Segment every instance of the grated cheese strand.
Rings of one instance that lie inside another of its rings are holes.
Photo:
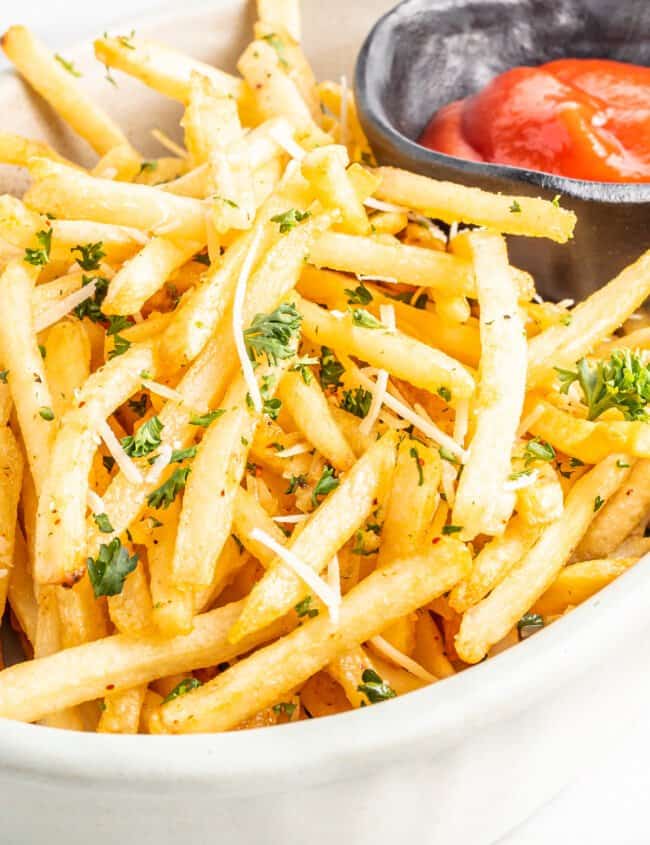
[[[429,683],[435,682],[439,679],[426,670],[426,669],[396,648],[381,636],[375,636],[368,641],[375,649],[379,653],[394,663],[400,666],[416,677]]]
[[[334,592],[325,580],[324,580],[290,550],[274,540],[270,535],[258,528],[254,528],[251,533],[251,539],[258,541],[275,553],[297,576],[306,583],[314,593],[326,606],[331,620],[335,625],[338,621],[341,599]]]
[[[243,332],[243,312],[248,280],[252,271],[263,233],[263,227],[259,226],[255,233],[250,247],[244,261],[239,274],[234,298],[232,320],[233,334],[238,356],[240,360],[243,373],[254,408],[258,413],[262,413],[263,405],[261,395],[250,359],[247,352]]]
[[[92,490],[88,490],[87,497],[87,502],[88,506],[93,513],[105,513],[105,507],[103,499],[97,494]]]
[[[515,491],[526,488],[533,485],[537,480],[539,476],[538,470],[534,470],[527,475],[524,475],[516,479],[511,479],[505,482],[504,487],[505,491]]]
[[[143,478],[138,468],[125,451],[119,441],[106,421],[102,420],[98,425],[98,433],[122,472],[130,483],[139,484],[143,483]]]
[[[291,158],[299,161],[303,159],[306,153],[294,139],[291,133],[286,126],[277,125],[279,126],[272,126],[269,130],[269,134],[271,138],[291,156]]]
[[[299,443],[276,452],[274,457],[283,458],[290,458],[302,454],[310,452],[313,447],[305,443]]]
[[[146,480],[148,484],[154,484],[158,482],[165,469],[170,463],[173,451],[171,444],[162,444],[159,450],[159,452],[147,475]]]
[[[364,200],[364,205],[375,210],[387,212],[408,213],[409,209],[395,204],[382,201],[370,197]]]
[[[396,278],[392,277],[376,275],[370,275],[357,273],[355,274],[358,281],[363,282],[377,282],[389,284],[398,284],[398,280]]]
[[[164,398],[180,404],[184,404],[185,400],[182,394],[176,390],[156,381],[144,378],[141,382],[142,387],[152,393],[160,396]]]
[[[298,514],[293,514],[276,516],[272,517],[273,521],[280,524],[296,524],[304,521],[309,518],[309,514],[303,513]]]
[[[91,298],[95,295],[97,280],[94,280],[88,284],[81,287],[72,293],[55,302],[47,309],[42,312],[34,322],[33,329],[37,334],[57,322],[69,313],[80,304]]]

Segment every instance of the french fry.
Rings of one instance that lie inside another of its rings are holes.
[[[482,350],[477,398],[473,410],[476,422],[468,458],[459,481],[453,511],[453,523],[461,527],[460,538],[471,541],[479,534],[501,534],[514,509],[515,495],[506,489],[506,482],[511,472],[511,455],[524,402],[526,379],[526,340],[517,304],[518,293],[510,271],[505,243],[499,235],[475,233],[468,236],[463,246],[473,258],[480,309],[480,333]]]
[[[57,153],[45,142],[27,138],[7,132],[0,132],[0,162],[18,166],[27,167],[29,160],[34,157],[44,157],[70,165],[75,166]]]
[[[340,684],[328,673],[319,671],[306,681],[300,692],[300,701],[303,707],[311,717],[330,716],[351,710],[349,702]],[[244,724],[251,720],[245,720]]]
[[[531,423],[530,432],[551,444],[556,449],[587,464],[596,464],[613,452],[620,451],[636,457],[650,458],[650,432],[647,425],[640,421],[612,420],[602,420],[590,421],[576,417],[545,400],[539,400],[540,415]]]
[[[468,371],[456,360],[398,331],[391,331],[378,322],[370,328],[365,326],[362,311],[360,320],[355,323],[353,314],[337,316],[298,296],[296,305],[303,318],[303,332],[314,344],[323,344],[350,355],[354,355],[371,364],[407,381],[412,384],[435,393],[441,388],[450,390],[452,404],[459,400],[469,398],[474,391],[474,380]]]
[[[146,165],[139,154],[128,144],[115,146],[105,153],[92,170],[90,175],[100,178],[111,179],[119,181],[131,182],[138,177]]]
[[[528,389],[534,387],[542,382],[555,367],[572,367],[576,361],[591,351],[602,338],[608,336],[624,322],[646,299],[650,293],[650,251],[646,251],[634,264],[627,267],[611,281],[574,308],[568,325],[560,324],[550,327],[532,339],[529,345],[528,364]]]
[[[96,58],[107,67],[118,69],[136,78],[160,93],[185,104],[189,102],[191,90],[191,74],[196,72],[210,80],[221,91],[226,95],[239,96],[242,88],[241,80],[212,66],[195,60],[172,49],[152,41],[136,37],[123,37],[97,39],[94,45]]]
[[[507,574],[513,566],[527,554],[540,537],[542,525],[531,524],[518,515],[515,515],[502,534],[489,541],[474,559],[470,573],[466,578],[454,587],[449,597],[449,604],[455,611],[462,613],[481,601]]]
[[[472,318],[464,324],[452,325],[442,319],[435,312],[418,308],[396,300],[389,296],[385,290],[372,283],[363,282],[373,298],[366,307],[375,317],[379,318],[379,305],[392,305],[395,310],[397,326],[400,330],[424,343],[432,345],[470,367],[477,367],[480,356],[480,343],[478,321]],[[302,297],[325,305],[330,309],[343,310],[348,307],[350,294],[345,292],[352,289],[349,277],[334,271],[318,269],[310,265],[305,265],[297,288]]]
[[[441,474],[441,462],[438,452],[415,441],[406,439],[401,442],[386,508],[386,514],[381,531],[381,542],[378,559],[378,567],[383,566],[398,558],[405,558],[416,553],[423,545],[439,502],[438,490]]]
[[[302,162],[301,168],[303,176],[309,181],[318,198],[328,210],[338,210],[341,216],[340,227],[344,230],[356,235],[367,235],[370,231],[370,224],[365,210],[345,169],[348,163],[348,154],[344,147],[331,145],[315,149],[306,155]]]
[[[169,508],[160,512],[155,518],[149,517],[143,521],[148,524],[147,562],[149,567],[153,623],[162,635],[168,637],[188,633],[192,630],[193,598],[191,592],[179,590],[172,578],[172,561],[180,511],[180,503],[176,498]]]
[[[453,666],[445,654],[444,643],[438,627],[427,609],[420,609],[417,614],[416,641],[414,659],[424,668],[436,677],[442,679],[455,674]]]
[[[161,707],[156,728],[162,732],[184,732],[225,730],[277,700],[285,693],[306,680],[336,657],[378,633],[380,629],[446,591],[465,574],[469,566],[469,552],[460,544],[450,539],[444,539],[424,556],[396,561],[380,571],[370,575],[345,596],[342,604],[340,624],[336,627],[326,615],[312,618],[294,631],[236,665],[202,687]],[[4,710],[0,692],[0,715]],[[390,604],[386,600],[387,595],[391,595]]]
[[[102,304],[102,311],[108,315],[114,314],[129,315],[140,311],[147,300],[162,287],[171,274],[188,261],[200,250],[202,244],[195,242],[175,242],[163,237],[154,237],[126,264],[119,270],[110,282],[107,294]]]
[[[136,567],[127,577],[120,594],[108,597],[108,605],[110,617],[117,631],[133,637],[137,637],[150,631],[152,627],[152,600],[147,576],[141,560]]]
[[[281,634],[286,623],[278,623],[234,646],[227,641],[227,632],[241,611],[242,602],[238,602],[196,617],[191,634],[164,639],[157,634],[135,637],[118,634],[57,653],[42,659],[16,665],[0,673],[0,716],[26,722],[36,721],[58,710],[103,697],[107,692],[114,693],[123,691],[159,678],[225,662]]]
[[[353,707],[357,708],[368,705],[366,697],[359,689],[364,671],[375,668],[372,660],[362,648],[356,647],[335,657],[328,665],[326,670],[342,687],[348,700]]]
[[[300,6],[297,0],[257,0],[257,12],[259,21],[275,29],[284,29],[298,43],[301,39],[301,25]]]
[[[356,235],[330,232],[321,236],[314,244],[309,255],[309,262],[318,268],[326,267],[334,270],[393,278],[400,283],[430,288],[437,291],[476,296],[476,285],[472,268],[469,262],[450,254],[402,244],[397,241],[393,243],[384,243],[375,239]]]
[[[104,601],[95,598],[92,586],[88,578],[84,578],[71,588],[63,587],[56,587],[56,594],[60,623],[60,639],[62,648],[69,648],[107,636],[109,628],[109,624],[107,609]]]
[[[371,511],[391,478],[395,461],[395,438],[387,433],[351,469],[340,484],[317,509],[299,534],[289,545],[290,550],[318,574],[358,528]],[[287,612],[307,594],[306,586],[288,566],[278,559],[270,568],[264,577],[252,590],[240,617],[230,633],[232,640],[236,642]]]
[[[47,473],[51,450],[56,430],[51,398],[46,380],[44,364],[32,327],[31,302],[34,280],[34,275],[25,263],[16,261],[9,264],[0,277],[0,298],[3,304],[3,320],[0,329],[0,359],[7,370],[7,378],[15,406],[28,461],[37,491],[41,488]]]
[[[529,524],[548,524],[561,516],[564,504],[563,490],[556,471],[550,464],[543,464],[535,469],[537,476],[533,483],[516,491],[516,509],[521,518]]]
[[[617,462],[628,462],[625,455],[613,454],[606,458],[576,482],[568,495],[562,517],[545,529],[539,540],[485,599],[466,611],[462,619],[460,630],[455,640],[456,649],[461,659],[468,663],[476,663],[484,657],[490,647],[503,638],[552,583],[588,528],[600,506],[606,502],[626,479],[630,469],[618,467]]]
[[[0,619],[4,613],[15,552],[15,542],[17,510],[22,482],[23,464],[23,455],[9,426],[3,425],[0,429]]]
[[[375,194],[378,199],[421,211],[427,216],[450,223],[463,222],[486,227],[507,234],[549,238],[559,243],[564,243],[571,238],[576,221],[576,215],[545,200],[519,196],[496,195],[479,189],[436,180],[395,168],[384,167],[378,169],[382,180]],[[511,212],[515,199],[520,210],[516,213]]]
[[[586,560],[610,556],[617,548],[647,517],[650,506],[650,460],[640,459],[634,464],[626,481],[612,497],[605,507],[599,512],[576,551],[580,559]]]
[[[613,581],[637,563],[638,557],[629,558],[618,558],[587,560],[564,567],[553,582],[532,607],[531,612],[546,616],[560,615],[570,607],[579,605]]]
[[[242,130],[236,104],[232,97],[222,94],[210,79],[194,71],[190,79],[190,98],[182,122],[185,133],[185,142],[193,167],[208,162],[212,153],[225,149],[242,138]]]
[[[96,104],[93,100],[85,95],[75,81],[72,75],[65,70],[27,28],[20,26],[13,26],[3,35],[0,42],[5,53],[22,75],[79,135],[87,141],[99,155],[105,155],[112,147],[128,145],[128,140],[119,128]]]
[[[82,321],[62,320],[51,327],[47,332],[42,345],[46,353],[44,360],[45,372],[52,399],[52,407],[56,419],[60,420],[74,402],[75,391],[79,390],[90,374],[91,351],[89,339]]]
[[[141,713],[147,686],[141,685],[130,689],[104,696],[103,708],[97,729],[97,733],[137,734],[139,728]]]
[[[283,378],[278,389],[278,395],[283,403],[283,407],[291,414],[298,428],[323,456],[337,469],[341,471],[349,470],[356,460],[355,455],[330,410],[330,406],[320,386],[312,375],[309,383],[305,383],[303,376],[297,372],[288,372]]]
[[[74,583],[83,572],[86,553],[86,500],[89,475],[96,447],[96,429],[99,422],[103,421],[139,388],[142,370],[154,370],[152,348],[132,346],[124,355],[115,358],[89,378],[80,392],[77,406],[65,416],[53,447],[40,501],[37,525],[36,555],[34,566],[36,580],[40,583]]]
[[[14,554],[11,573],[8,586],[8,599],[10,607],[27,639],[33,648],[36,641],[36,633],[38,609],[29,564],[28,551],[24,536],[19,526],[16,526],[14,537]]]
[[[162,192],[146,185],[125,183],[91,177],[63,165],[43,159],[30,160],[30,171],[35,180],[25,197],[25,202],[35,210],[47,210],[59,217],[70,219],[79,217],[100,223],[107,223],[142,229],[174,238],[206,242],[205,206],[198,200]]]

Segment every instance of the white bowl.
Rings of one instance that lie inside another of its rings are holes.
[[[108,845],[145,841],[162,845],[216,841],[229,845],[289,843],[376,845],[406,841],[481,845],[493,842],[558,792],[573,775],[645,717],[650,703],[650,678],[642,661],[650,642],[650,564],[643,563],[557,624],[502,655],[435,686],[362,711],[270,729],[216,735],[163,737],[76,734],[0,720],[0,791],[3,807],[0,836],[3,845],[46,842],[56,845]],[[204,60],[230,68],[250,34],[251,10],[245,0],[221,0],[205,11],[137,22],[137,32],[168,42]],[[382,0],[306,0],[306,49],[321,77],[351,74],[356,51],[375,18],[390,4]],[[83,84],[121,123],[145,154],[161,153],[147,133],[153,124],[178,137],[179,107],[118,73],[118,89],[106,84],[88,45],[64,52],[84,69]],[[0,82],[1,128],[45,138],[65,154],[86,162],[90,152],[16,79],[7,75]],[[20,190],[24,176],[0,167],[0,190]]]

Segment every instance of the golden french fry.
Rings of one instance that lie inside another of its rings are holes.
[[[435,393],[442,388],[451,393],[451,403],[471,397],[474,389],[474,380],[468,371],[456,360],[398,331],[392,331],[372,317],[367,320],[367,312],[360,308],[347,315],[333,314],[297,296],[297,307],[303,318],[303,332],[314,344],[323,344],[350,355],[354,355],[367,362],[417,386]]]
[[[397,558],[405,558],[422,548],[439,502],[438,490],[441,473],[441,462],[438,452],[415,441],[407,439],[401,442],[386,508],[386,515],[382,526],[378,562],[379,568]]]
[[[226,729],[276,701],[286,692],[306,680],[336,657],[378,633],[381,628],[421,606],[447,590],[463,576],[469,567],[469,553],[464,546],[452,540],[444,539],[424,556],[396,561],[380,571],[370,575],[345,596],[342,604],[340,624],[336,627],[326,615],[313,618],[286,636],[241,662],[201,688],[162,706],[159,712],[158,730],[165,732],[217,731]],[[0,715],[3,710],[0,692]]]
[[[552,326],[532,339],[529,345],[528,364],[528,389],[541,383],[554,367],[572,367],[576,361],[591,351],[598,342],[618,328],[647,298],[650,293],[650,251],[646,251],[634,264],[625,268],[619,275],[572,310],[570,322]]]
[[[427,609],[420,609],[418,613],[416,632],[416,643],[413,658],[424,668],[436,677],[441,679],[456,674],[453,666],[445,654],[444,642],[438,627]]]
[[[290,550],[302,561],[316,572],[320,572],[358,528],[375,506],[375,501],[383,498],[381,491],[390,482],[395,462],[395,436],[387,434],[372,447],[354,466],[339,485],[324,501],[305,524],[302,531],[289,545]],[[278,560],[251,592],[241,615],[230,634],[233,641],[237,641],[286,613],[307,594],[306,586],[286,564]]]
[[[480,662],[490,647],[501,640],[515,625],[552,583],[588,528],[598,510],[616,491],[625,480],[630,469],[617,466],[622,459],[627,464],[625,455],[612,454],[575,482],[567,498],[563,515],[544,530],[538,542],[509,572],[487,597],[465,612],[455,642],[456,649],[461,659],[468,663]]]
[[[92,170],[91,175],[100,178],[111,179],[119,181],[131,182],[139,176],[142,171],[142,167],[146,166],[141,157],[128,143],[124,145],[115,146],[105,153]]]
[[[344,230],[356,235],[364,235],[370,233],[370,224],[365,210],[346,171],[348,155],[344,147],[330,145],[326,147],[317,148],[306,155],[302,162],[301,168],[303,176],[309,181],[318,198],[327,209],[339,211],[341,216],[340,227]]]
[[[238,602],[196,617],[191,634],[162,639],[158,634],[136,637],[118,634],[57,653],[41,659],[15,665],[0,673],[0,717],[29,722],[36,721],[57,710],[102,697],[108,692],[120,692],[151,681],[157,678],[210,666],[229,660],[281,634],[286,623],[279,623],[235,645],[227,642],[227,632],[241,611],[242,602]]]
[[[47,158],[74,166],[71,162],[69,162],[57,153],[44,142],[5,132],[0,132],[0,162],[13,165],[27,167],[29,160],[35,156]]]
[[[186,104],[190,98],[190,82],[192,73],[196,72],[208,78],[222,92],[236,97],[240,96],[242,85],[241,80],[212,66],[195,60],[170,48],[148,40],[137,37],[118,37],[97,39],[94,45],[96,58],[107,67],[118,69],[133,76],[160,93]]]
[[[77,407],[67,413],[57,434],[39,502],[35,565],[35,578],[40,583],[74,583],[83,574],[86,551],[86,502],[90,469],[96,448],[97,426],[109,416],[139,388],[143,370],[154,370],[153,350],[146,346],[133,346],[123,355],[115,358],[89,378],[79,393]]]
[[[475,431],[469,447],[469,455],[458,484],[452,518],[454,524],[461,527],[460,538],[470,541],[480,534],[494,535],[502,533],[515,505],[515,495],[506,489],[506,483],[511,471],[511,455],[523,407],[526,381],[526,339],[518,308],[518,292],[509,267],[506,246],[502,237],[487,233],[473,233],[467,237],[464,246],[473,259],[480,309],[480,333],[482,350],[478,391],[473,411],[475,419]]]
[[[103,155],[113,147],[129,145],[127,138],[111,119],[80,89],[73,77],[24,26],[12,26],[2,37],[0,42],[6,55],[30,84],[61,116],[74,130],[92,146],[99,155]]]
[[[133,688],[105,696],[103,703],[103,708],[97,729],[97,733],[109,733],[132,734],[138,733],[140,718],[146,691],[146,685],[141,685]]]
[[[141,561],[127,577],[120,594],[108,597],[108,605],[110,617],[117,631],[135,637],[146,633],[152,629],[152,601],[148,579]]]
[[[471,570],[468,577],[455,586],[449,597],[449,604],[456,611],[461,613],[482,600],[507,574],[510,570],[530,550],[541,534],[542,526],[531,524],[518,515],[514,515],[503,534],[496,537],[486,544],[473,561]]]
[[[127,263],[119,270],[110,282],[107,294],[102,304],[102,310],[106,315],[114,314],[129,315],[140,311],[146,300],[162,287],[171,274],[188,261],[200,250],[202,244],[195,242],[175,242],[163,237],[154,237]]]
[[[535,482],[516,491],[517,500],[516,509],[523,520],[532,525],[537,524],[543,525],[552,522],[561,515],[564,504],[564,496],[562,486],[555,469],[550,464],[542,464],[535,469],[536,477]]]
[[[56,427],[51,396],[47,385],[43,359],[32,328],[31,302],[35,276],[24,262],[16,261],[9,264],[0,277],[0,299],[3,304],[3,318],[0,328],[0,359],[7,370],[6,376],[14,403],[30,469],[38,492],[41,488],[47,473]]]
[[[15,545],[17,510],[22,482],[23,464],[23,455],[9,426],[3,425],[0,429],[0,619],[4,613],[15,552]]]
[[[359,646],[335,657],[327,666],[327,673],[341,685],[350,704],[356,708],[367,705],[366,695],[358,689],[362,683],[362,674],[369,669],[374,670],[374,664],[366,652]]]
[[[276,29],[282,29],[287,31],[293,39],[298,43],[301,39],[301,25],[300,6],[298,0],[257,0],[257,12],[259,20],[265,24]]]
[[[47,211],[68,220],[78,217],[97,222],[137,228],[178,239],[206,242],[205,207],[201,201],[160,191],[147,185],[126,183],[92,177],[60,164],[44,159],[35,158],[30,161],[30,169],[34,182],[25,197],[25,202],[36,211]]]
[[[650,458],[650,432],[646,423],[639,421],[613,420],[602,420],[590,421],[576,417],[545,400],[539,400],[540,415],[530,424],[530,432],[551,444],[557,450],[588,464],[597,463],[613,452],[620,451],[636,457]]]
[[[156,517],[151,516],[144,519],[147,535],[147,560],[149,568],[153,623],[162,635],[168,637],[188,633],[192,630],[193,598],[191,592],[179,590],[172,580],[172,563],[180,510],[180,503],[176,498],[169,508],[158,512]]]
[[[56,419],[61,420],[66,411],[73,405],[76,390],[80,389],[90,374],[91,350],[88,336],[82,321],[62,320],[49,328],[43,340],[42,346],[46,353],[44,359],[45,372],[52,399],[52,407]]]
[[[611,555],[625,539],[630,534],[646,519],[650,505],[650,459],[639,459],[633,466],[625,482],[598,514],[576,550],[576,554],[583,560],[587,560]]]
[[[316,241],[309,254],[309,263],[320,268],[325,267],[336,270],[391,278],[400,283],[430,288],[437,291],[476,296],[476,285],[472,268],[469,262],[451,254],[402,244],[398,241],[388,244],[375,239],[351,234],[328,232]]]
[[[8,599],[11,609],[30,644],[34,646],[36,639],[36,635],[38,608],[34,592],[34,587],[31,575],[27,547],[24,536],[19,526],[16,526],[14,537],[14,554],[11,573],[8,586]]]
[[[314,376],[311,376],[309,383],[305,383],[303,376],[297,372],[288,372],[283,378],[278,389],[278,394],[283,403],[283,407],[291,414],[298,428],[323,456],[338,470],[345,471],[351,468],[355,461],[355,455],[338,425],[332,413],[328,402]]]
[[[577,218],[573,212],[560,208],[545,200],[520,196],[497,195],[478,189],[436,180],[395,168],[383,167],[378,169],[382,180],[375,194],[378,199],[421,211],[429,217],[450,223],[463,222],[483,226],[508,234],[549,238],[563,244],[571,238]],[[512,207],[516,199],[519,210],[513,214]]]
[[[613,581],[630,568],[638,561],[637,556],[627,558],[595,559],[569,565],[562,569],[554,581],[535,603],[530,611],[546,617],[562,614],[570,607],[579,605]]]

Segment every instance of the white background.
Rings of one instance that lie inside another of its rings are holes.
[[[646,811],[650,800],[650,713],[647,728],[642,734],[632,736],[611,755],[606,757],[525,824],[503,840],[500,845],[581,845],[647,845],[650,841],[650,825]],[[206,6],[206,0],[183,0],[179,3],[171,3],[164,0],[34,0],[0,0],[0,30],[13,23],[22,23],[31,27],[52,46],[59,49],[82,38],[95,35],[111,25],[160,10]],[[603,719],[616,719],[618,715],[603,713]],[[4,59],[0,57],[0,69],[5,67]],[[474,845],[468,842],[454,845]]]

